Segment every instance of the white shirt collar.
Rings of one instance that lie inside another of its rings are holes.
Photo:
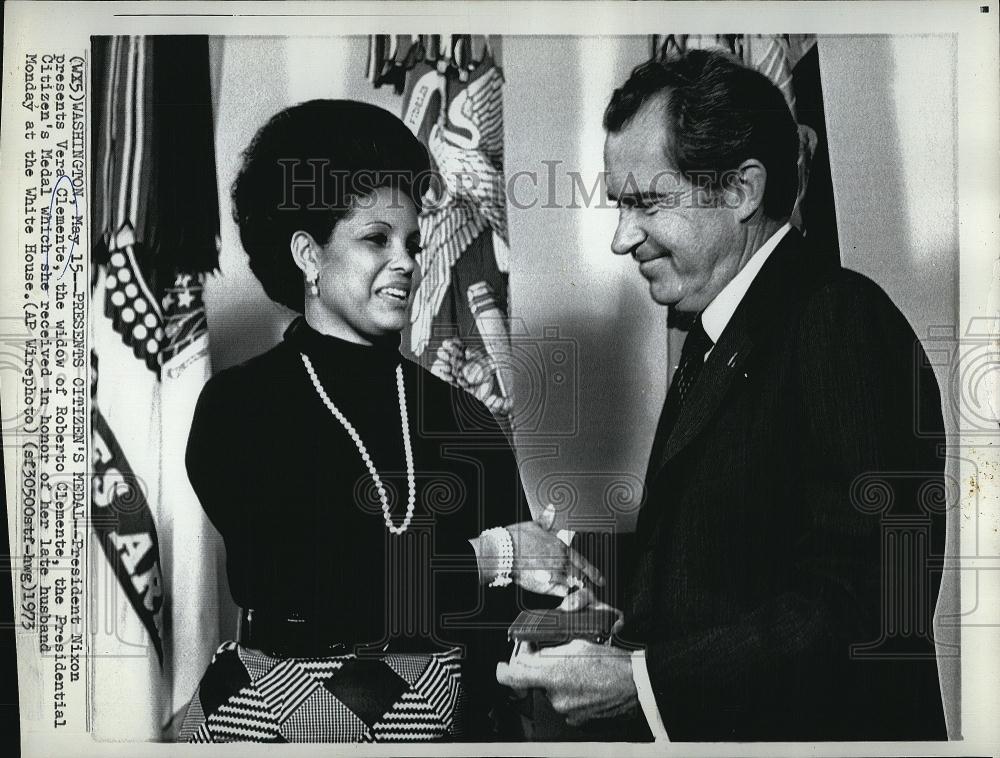
[[[702,324],[707,335],[712,339],[713,343],[717,343],[750,286],[769,256],[792,227],[787,221],[783,226],[772,235],[751,257],[744,267],[739,271],[705,309],[702,314]]]

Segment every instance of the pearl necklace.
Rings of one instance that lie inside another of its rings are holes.
[[[408,498],[406,513],[401,526],[397,527],[393,523],[385,490],[378,473],[360,436],[353,426],[327,395],[307,355],[300,353],[305,368],[321,400],[345,429],[354,442],[369,473],[378,493],[387,529],[394,535],[399,535],[407,530],[413,514],[415,502],[415,487],[414,468],[406,406],[405,390],[401,363],[396,365],[396,379],[402,431],[407,472]]]

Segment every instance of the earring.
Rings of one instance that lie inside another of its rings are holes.
[[[318,297],[320,293],[318,282],[318,274],[314,273],[306,278],[309,294],[313,297]]]

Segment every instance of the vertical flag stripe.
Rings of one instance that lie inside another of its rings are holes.
[[[131,133],[133,144],[131,159],[131,174],[126,196],[128,201],[127,220],[132,222],[133,229],[138,226],[139,211],[140,181],[144,155],[144,143],[147,137],[145,113],[145,103],[148,86],[146,75],[146,39],[138,36],[135,40],[136,53],[135,64],[134,116]]]
[[[135,131],[135,106],[137,81],[136,74],[137,45],[131,37],[126,44],[127,54],[127,66],[125,70],[125,84],[126,88],[124,106],[125,121],[121,124],[120,137],[122,141],[121,153],[117,155],[119,172],[117,203],[115,207],[115,228],[109,231],[113,234],[124,227],[128,220],[127,211],[132,173],[131,169],[134,151]]]

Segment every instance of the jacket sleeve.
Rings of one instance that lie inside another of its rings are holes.
[[[815,683],[837,681],[837,667],[856,665],[848,653],[851,644],[879,639],[882,583],[882,507],[923,522],[931,520],[927,494],[941,483],[943,461],[934,449],[938,439],[914,433],[918,414],[925,429],[941,430],[941,410],[937,386],[916,337],[902,315],[876,285],[857,277],[831,283],[809,299],[793,336],[793,381],[785,401],[793,405],[798,427],[788,429],[800,439],[798,460],[789,461],[789,476],[795,477],[800,498],[781,509],[789,513],[804,511],[796,543],[790,548],[794,580],[784,591],[745,611],[733,623],[646,647],[647,664],[661,714],[671,739],[699,739],[698,729],[733,710],[752,711],[754,703],[774,701],[773,688],[836,703],[836,693],[818,691]],[[916,603],[919,581],[906,590],[913,593],[905,602]],[[932,614],[938,586],[933,585],[927,614]],[[783,714],[772,714],[777,724]]]

